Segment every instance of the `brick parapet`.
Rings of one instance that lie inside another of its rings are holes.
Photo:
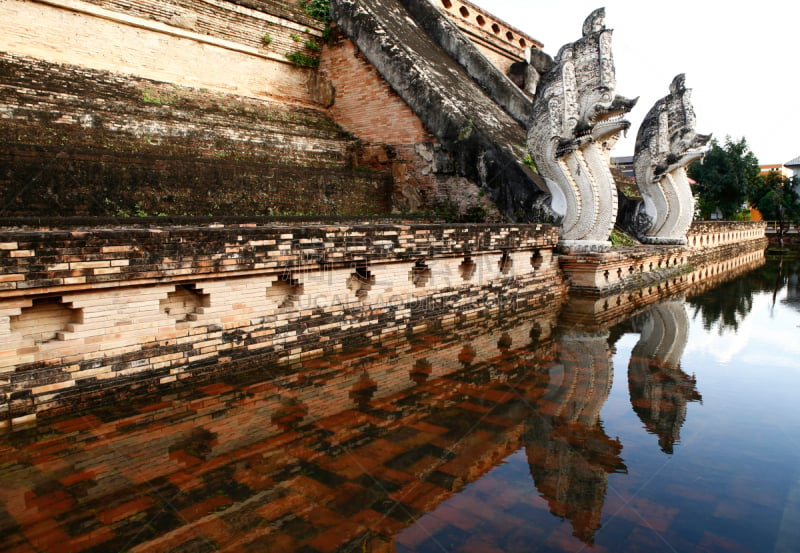
[[[540,49],[544,47],[542,43],[492,14],[470,2],[459,0],[434,0],[432,3],[459,27],[472,41],[476,43],[495,64],[505,73],[511,64],[518,61],[525,61],[527,48]]]
[[[228,278],[258,273],[303,272],[352,266],[358,263],[375,264],[513,250],[555,247],[556,230],[548,225],[353,225],[355,226],[234,227],[122,228],[112,229],[29,231],[0,231],[0,297],[6,297],[124,285],[223,277]]]
[[[760,240],[766,237],[766,222],[762,221],[694,221],[687,234],[688,247],[693,250],[702,250],[726,245],[737,244],[752,240]]]
[[[141,229],[82,229],[0,232],[0,286],[0,343],[0,417],[19,422],[41,410],[71,405],[76,396],[101,395],[120,386],[137,387],[183,381],[225,369],[225,363],[248,364],[255,354],[263,362],[291,362],[341,351],[344,346],[362,342],[381,342],[393,336],[423,332],[433,325],[453,325],[515,309],[539,308],[562,301],[565,288],[552,252],[556,241],[555,229],[546,225],[398,225],[228,227]]]
[[[762,222],[695,222],[688,233],[686,246],[636,246],[616,249],[602,253],[559,255],[559,263],[569,282],[570,290],[599,294],[606,294],[672,279],[693,271],[694,267],[735,257],[747,252],[763,250],[767,244],[765,233],[766,225]]]

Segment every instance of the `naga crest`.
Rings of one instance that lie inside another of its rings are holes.
[[[685,238],[694,214],[694,202],[686,171],[687,165],[704,155],[703,148],[712,136],[695,133],[695,116],[691,101],[691,89],[686,88],[684,73],[674,78],[670,86],[670,94],[658,101],[645,117],[637,135],[634,159],[634,167],[637,183],[644,199],[637,209],[634,232],[642,240],[649,243],[676,244],[685,243]]]
[[[540,174],[544,177],[553,198],[551,207],[562,219],[560,234],[566,249],[587,250],[607,249],[610,245],[608,239],[616,218],[617,205],[616,186],[609,167],[610,150],[620,133],[628,129],[631,124],[622,118],[637,102],[615,94],[616,83],[611,44],[612,31],[605,28],[605,10],[601,8],[591,13],[584,23],[582,38],[561,48],[551,69],[540,79],[533,105],[528,138],[528,148]]]

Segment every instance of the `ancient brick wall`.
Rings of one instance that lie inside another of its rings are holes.
[[[337,125],[325,111],[312,67],[297,67],[286,54],[300,54],[312,60],[320,55],[322,26],[293,2],[261,1],[156,2],[149,0],[58,0],[39,2],[12,0],[0,6],[0,216],[172,215],[381,214],[391,211],[393,170],[385,164],[358,165],[364,157],[355,138]]]
[[[434,4],[464,32],[476,45],[503,73],[507,74],[512,63],[525,60],[525,52],[527,48],[542,48],[543,44],[511,25],[499,19],[485,10],[467,1],[455,0],[434,0]]]
[[[331,115],[343,127],[368,142],[377,143],[406,145],[435,140],[432,135],[425,130],[420,120],[408,106],[392,89],[349,39],[339,36],[322,53],[320,69],[328,78],[336,90],[335,100],[330,109]]]
[[[431,206],[437,188],[436,169],[433,158],[423,159],[417,151],[417,145],[423,152],[432,151],[436,144],[436,138],[425,129],[420,119],[396,93],[359,51],[351,41],[336,33],[322,52],[320,67],[320,75],[329,82],[335,91],[330,109],[331,116],[345,129],[364,141],[359,162],[365,165],[391,171],[394,183],[392,205],[396,210],[409,212],[422,211]]]
[[[463,164],[444,151],[418,118],[347,39],[323,44],[323,25],[304,12],[299,3],[252,0],[178,0],[166,4],[152,0],[10,0],[0,4],[0,151],[2,216],[168,215],[369,214],[428,211],[441,208],[462,213],[472,210],[472,220],[499,220],[493,190],[479,192],[475,174],[465,179]],[[483,24],[471,22],[473,39],[517,59],[524,55],[524,45],[531,40],[505,24],[496,31],[497,19],[481,11]],[[286,55],[301,55],[312,67],[299,67]],[[321,55],[321,71],[313,66]]]
[[[318,40],[322,33],[320,24],[304,14],[296,2],[231,2],[220,0],[205,2],[182,1],[166,3],[149,0],[96,0],[92,3],[78,0],[51,0],[47,2],[34,2],[27,0],[10,0],[0,4],[0,51],[61,63],[134,75],[155,80],[243,95],[312,104],[306,84],[310,69],[295,67],[285,54],[299,52],[314,56],[305,43]],[[270,36],[269,45],[263,40],[266,35]]]
[[[18,419],[47,408],[68,405],[74,398],[100,394],[109,388],[171,382],[220,369],[219,363],[247,361],[255,353],[270,359],[294,360],[339,350],[347,343],[382,340],[393,335],[424,330],[430,324],[454,324],[500,310],[558,302],[565,291],[551,252],[556,240],[555,229],[545,226],[466,226],[281,227],[275,228],[244,227],[3,232],[0,241],[0,296],[0,336],[4,345],[0,359],[7,418]]]
[[[1,215],[165,215],[376,214],[389,212],[392,175],[388,169],[357,168],[356,142],[319,109],[171,85],[150,80],[14,56],[0,53],[0,196],[3,200]]]

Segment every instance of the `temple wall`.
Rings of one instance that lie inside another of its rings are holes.
[[[0,53],[0,164],[4,177],[0,182],[3,216],[170,215],[382,214],[391,210],[392,175],[387,168],[360,167],[357,143],[322,110],[208,91]]]
[[[561,301],[569,284],[571,291],[607,294],[616,290],[647,289],[650,298],[716,276],[707,263],[717,263],[724,272],[735,268],[730,260],[750,253],[764,257],[763,225],[739,223],[696,228],[698,243],[715,245],[704,249],[653,247],[619,250],[578,259],[553,255],[557,230],[545,225],[395,225],[271,227],[252,225],[197,227],[37,230],[8,230],[0,233],[0,339],[0,378],[6,419],[21,420],[43,410],[63,408],[120,386],[132,388],[175,382],[226,369],[220,366],[288,362],[329,354],[361,342],[380,342],[408,332],[419,333],[434,325],[452,325],[502,311]],[[604,310],[619,308],[626,295],[605,296]],[[640,301],[629,293],[626,301]]]
[[[459,27],[482,52],[489,59],[506,75],[512,63],[526,60],[525,50],[529,48],[542,48],[543,44],[479,7],[467,1],[435,0],[432,3]]]
[[[479,192],[476,174],[463,175],[463,164],[442,150],[432,133],[347,39],[323,37],[324,25],[306,14],[299,3],[270,0],[178,0],[166,4],[152,0],[9,0],[0,4],[0,165],[9,177],[0,181],[0,196],[10,199],[0,213],[7,216],[258,215],[289,214],[364,215],[432,210],[439,204],[463,213],[472,209],[475,220],[500,220],[494,201]],[[439,5],[505,73],[508,64],[524,58],[526,47],[536,41],[474,6],[460,3],[450,9]],[[311,66],[300,66],[286,57],[300,54]],[[468,125],[463,120],[454,132],[462,132]],[[459,8],[471,10],[465,19]]]
[[[285,56],[300,53],[312,60],[320,55],[307,44],[322,44],[322,27],[295,3],[264,1],[240,2],[183,0],[166,4],[152,1],[11,0],[0,4],[0,164],[4,178],[0,180],[3,216],[68,216],[217,215],[384,214],[392,211],[394,166],[374,161],[357,136],[339,126],[326,109],[333,92],[313,67],[298,67]]]
[[[255,97],[276,99],[309,105],[313,103],[306,86],[309,69],[295,67],[284,54],[303,50],[305,41],[321,37],[321,27],[294,3],[264,2],[252,3],[261,9],[252,9],[236,3],[217,0],[202,3],[183,0],[166,4],[149,0],[97,0],[90,2],[75,0],[9,0],[0,4],[0,51],[49,61],[120,73],[187,86]],[[262,40],[267,33],[272,40],[267,46]]]
[[[399,334],[422,332],[431,324],[451,325],[502,310],[561,301],[565,290],[552,254],[556,239],[555,229],[548,226],[372,226],[356,227],[271,227],[169,228],[0,232],[0,342],[0,375],[6,419],[19,420],[43,410],[73,405],[118,386],[138,387],[184,380],[204,373],[222,371],[225,363],[252,364],[314,357],[362,342],[378,342]]]

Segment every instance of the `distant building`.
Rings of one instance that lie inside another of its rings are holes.
[[[800,156],[799,156],[785,163],[784,167],[792,172],[792,176],[800,176]]]
[[[622,156],[618,157],[611,157],[611,164],[616,167],[625,175],[631,178],[635,178],[633,162],[634,158],[633,156]]]
[[[782,175],[786,177],[791,177],[792,173],[790,169],[786,166],[782,164],[773,164],[769,165],[760,165],[760,175],[764,175],[768,174],[772,172],[778,172]],[[797,168],[800,169],[800,167]]]

